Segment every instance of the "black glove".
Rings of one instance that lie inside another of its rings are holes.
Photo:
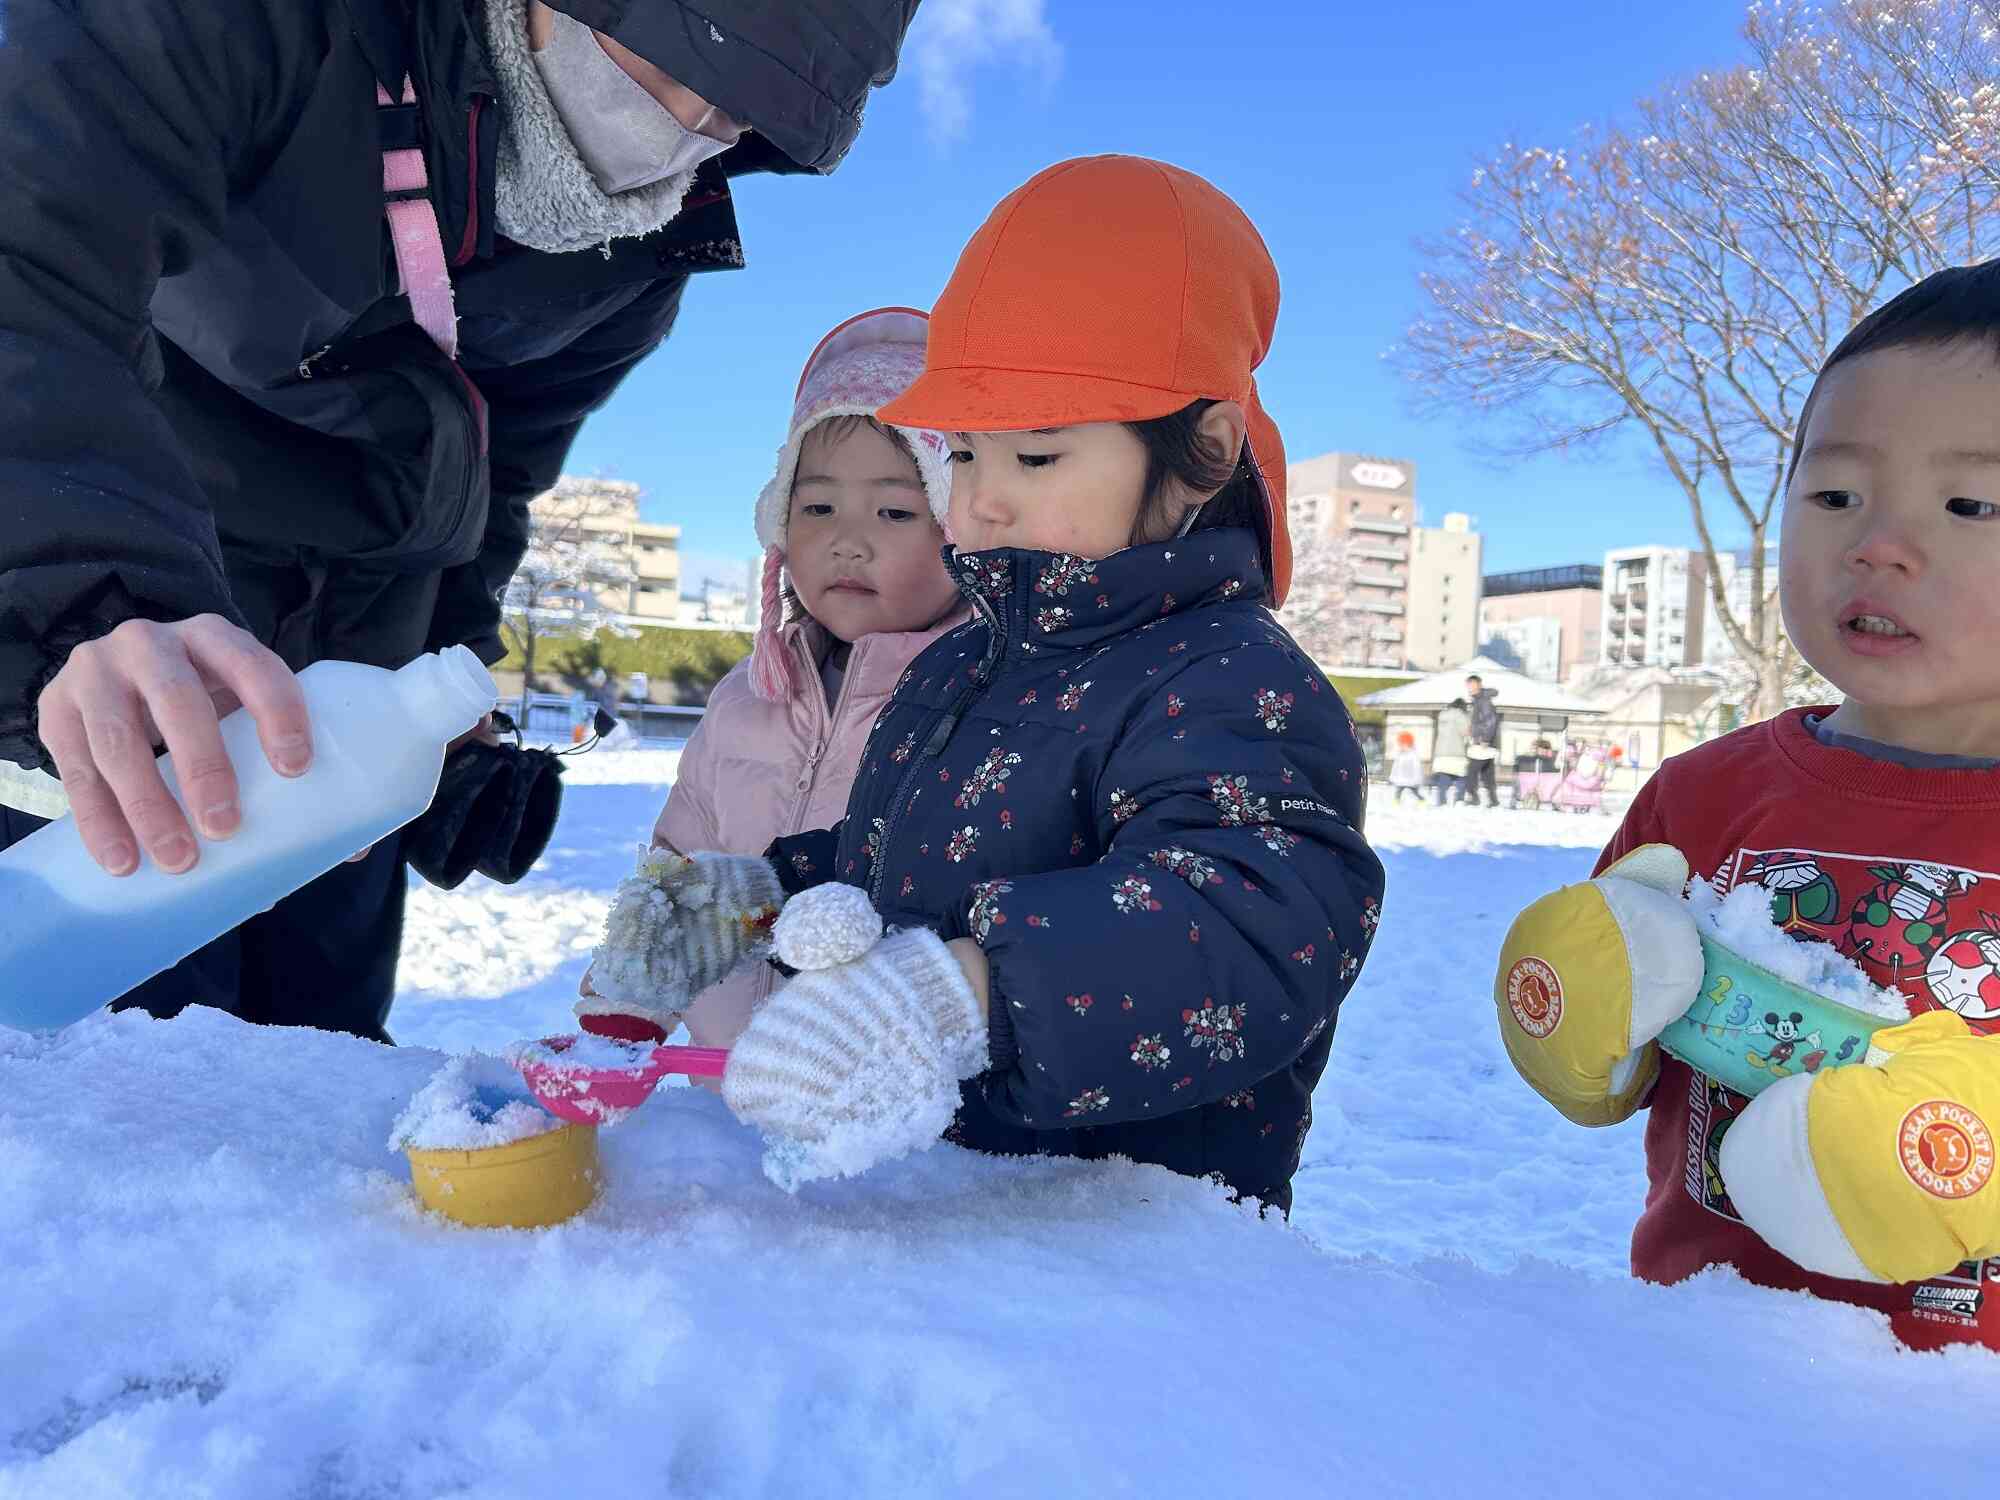
[[[511,884],[521,879],[544,851],[553,833],[561,802],[561,763],[553,753],[469,740],[447,757],[431,807],[404,830],[403,856],[427,881],[448,891],[460,885],[474,869],[498,882]]]

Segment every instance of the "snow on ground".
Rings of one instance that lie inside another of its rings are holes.
[[[676,774],[681,752],[680,744],[672,742],[647,742],[646,747],[627,749],[596,749],[579,755],[565,755],[563,779],[566,787],[608,785],[670,785]],[[559,751],[565,747],[549,746]]]
[[[445,998],[502,994],[539,980],[578,955],[588,955],[600,935],[608,901],[595,891],[544,888],[512,889],[483,881],[473,901],[420,883],[412,884],[406,922],[417,940],[407,945],[399,964],[399,986],[403,992],[416,991]]]
[[[1598,850],[1608,841],[1617,824],[1614,818],[1601,814],[1495,808],[1462,803],[1442,807],[1391,800],[1384,787],[1373,787],[1365,825],[1371,843],[1379,849],[1420,849],[1436,854],[1481,853],[1496,849],[1529,846]]]
[[[988,1160],[947,1147],[788,1199],[759,1171],[757,1143],[707,1091],[669,1088],[602,1138],[609,1185],[602,1202],[574,1223],[538,1233],[464,1231],[422,1215],[386,1142],[393,1121],[453,1049],[484,1048],[565,1028],[588,928],[652,822],[670,768],[604,765],[571,785],[558,842],[528,881],[510,891],[478,881],[414,901],[394,1049],[317,1033],[250,1029],[220,1015],[95,1017],[50,1041],[0,1032],[0,1368],[0,1497],[399,1500],[451,1495],[1202,1495],[1682,1493],[1811,1485],[1829,1495],[1984,1481],[1990,1469],[1977,1422],[1911,1422],[1910,1412],[1959,1411],[1996,1373],[1986,1353],[1900,1353],[1875,1315],[1754,1288],[1719,1272],[1667,1290],[1625,1276],[1625,1239],[1644,1188],[1636,1129],[1572,1129],[1512,1077],[1493,1030],[1489,961],[1514,910],[1541,890],[1584,876],[1609,819],[1412,808],[1370,814],[1390,870],[1389,916],[1342,1018],[1290,1224],[1259,1221],[1208,1186],[1132,1165]]]

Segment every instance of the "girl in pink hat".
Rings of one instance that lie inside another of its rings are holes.
[[[719,682],[680,762],[677,781],[652,831],[655,848],[763,854],[775,838],[829,825],[843,813],[865,740],[907,665],[965,611],[962,598],[941,560],[950,484],[949,453],[941,434],[884,425],[872,413],[907,388],[923,370],[927,317],[914,309],[885,308],[852,317],[825,337],[807,361],[775,472],[757,499],[756,529],[765,551],[761,621],[753,654]],[[769,992],[776,972],[760,964],[707,991],[681,1016],[696,1046],[729,1047]],[[577,1012],[586,1030],[633,1040],[664,1041],[675,1019],[644,1004],[605,998],[587,974]]]

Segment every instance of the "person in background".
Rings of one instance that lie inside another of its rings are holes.
[[[1393,801],[1400,804],[1406,792],[1413,801],[1422,804],[1425,774],[1422,760],[1416,749],[1414,735],[1407,730],[1398,734],[1396,741],[1396,753],[1392,760],[1388,779],[1393,792]]]
[[[1465,687],[1469,718],[1469,730],[1465,754],[1469,762],[1462,786],[1464,799],[1477,805],[1483,787],[1487,806],[1498,806],[1496,771],[1501,724],[1496,692],[1485,687],[1481,678],[1474,674],[1467,677]]]
[[[1554,788],[1541,780],[1545,773],[1552,775],[1557,768],[1553,748],[1547,739],[1536,739],[1528,753],[1516,756],[1513,764],[1514,782],[1511,806],[1533,808],[1541,806],[1545,798]]]
[[[1434,803],[1440,806],[1456,800],[1462,792],[1468,766],[1469,709],[1465,699],[1458,698],[1439,711],[1431,764],[1430,784]]]

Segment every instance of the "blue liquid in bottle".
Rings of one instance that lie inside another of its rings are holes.
[[[470,728],[494,703],[493,681],[469,649],[457,647],[412,663],[398,672],[340,662],[321,662],[298,674],[313,722],[315,756],[306,775],[285,779],[268,766],[247,711],[223,720],[223,742],[237,774],[243,823],[233,839],[201,843],[200,859],[190,871],[171,876],[146,863],[129,877],[112,877],[90,859],[71,818],[60,819],[0,853],[0,1026],[36,1030],[62,1027],[116,998],[421,814],[435,794],[445,743]],[[170,759],[161,765],[177,798]]]

